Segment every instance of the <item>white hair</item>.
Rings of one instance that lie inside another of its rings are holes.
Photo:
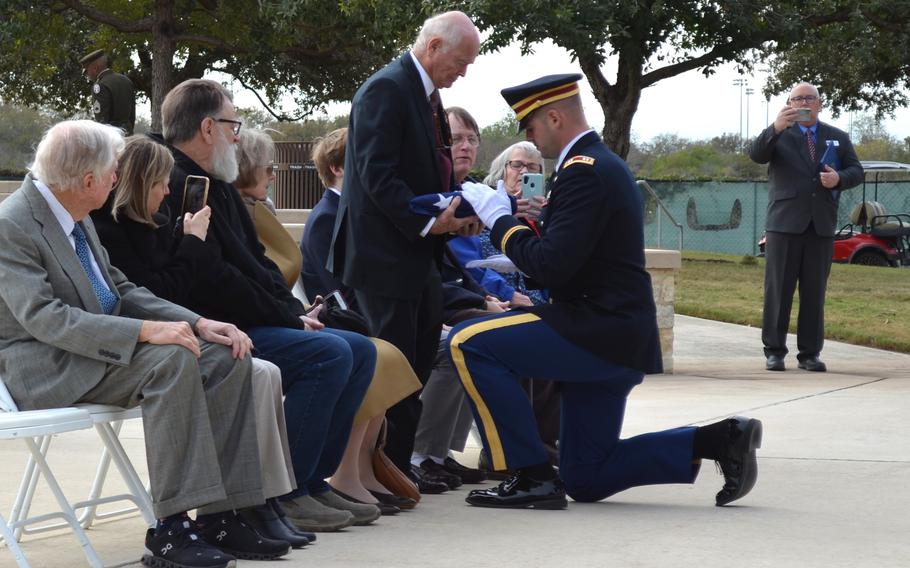
[[[437,38],[442,40],[441,52],[447,52],[456,46],[465,38],[472,34],[479,38],[479,33],[467,17],[459,12],[448,12],[428,18],[424,23],[413,46],[412,50],[418,53],[424,50],[432,39]],[[465,21],[456,21],[463,17]],[[466,23],[471,26],[463,25]]]
[[[821,98],[817,87],[810,83],[805,81],[801,81],[793,86],[790,91],[790,95],[798,88],[804,86],[810,87],[813,90],[816,97]],[[788,97],[789,99],[789,94]]]
[[[123,132],[118,128],[88,120],[68,120],[56,124],[46,131],[37,147],[34,161],[30,168],[33,176],[55,191],[65,191],[81,188],[84,176],[89,172],[99,177],[107,170],[113,167],[119,154],[124,148]]]
[[[489,174],[484,178],[483,183],[495,187],[498,181],[504,179],[506,167],[512,153],[516,151],[520,151],[530,156],[532,160],[539,163],[541,167],[541,173],[544,173],[544,161],[541,153],[533,143],[526,141],[520,141],[508,147],[499,154],[491,163]]]

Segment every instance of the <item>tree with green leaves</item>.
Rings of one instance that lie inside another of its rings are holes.
[[[8,101],[33,106],[43,106],[70,113],[87,105],[87,89],[77,60],[82,53],[101,48],[112,54],[114,69],[130,77],[141,96],[151,99],[152,129],[160,129],[160,106],[165,94],[177,83],[213,71],[222,71],[256,93],[269,111],[286,96],[292,96],[299,110],[291,116],[281,111],[272,111],[277,119],[301,118],[330,101],[350,99],[357,87],[374,71],[404,49],[425,17],[419,6],[405,0],[343,0],[336,2],[304,2],[283,0],[6,0],[0,6],[0,97]]]
[[[484,49],[492,52],[517,40],[525,54],[530,54],[535,43],[549,39],[569,52],[579,64],[604,112],[605,122],[602,136],[607,144],[623,158],[629,153],[632,119],[638,107],[642,90],[660,81],[697,69],[707,76],[720,64],[733,61],[748,69],[755,63],[749,54],[770,41],[783,48],[794,40],[801,24],[799,17],[803,3],[781,0],[717,0],[710,2],[698,0],[528,0],[521,2],[502,2],[498,0],[469,0],[459,4],[474,17],[479,28],[491,32]],[[615,57],[617,68],[615,78],[609,79],[603,70],[609,57]],[[667,112],[682,112],[686,110],[667,108]]]
[[[806,33],[801,35],[785,50],[773,44],[765,45],[762,55],[769,58],[772,77],[764,90],[766,95],[785,92],[798,81],[807,81],[818,87],[824,103],[835,115],[845,111],[871,110],[880,118],[910,104],[907,89],[910,85],[910,4],[905,0],[827,0],[822,2],[807,2],[804,16]]]

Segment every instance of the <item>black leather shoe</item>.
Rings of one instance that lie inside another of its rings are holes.
[[[441,481],[435,481],[425,478],[422,471],[417,467],[412,465],[409,475],[410,479],[415,482],[421,494],[440,494],[448,491],[449,487],[447,484]]]
[[[269,504],[264,504],[259,506],[249,508],[242,510],[243,517],[246,522],[262,536],[270,539],[286,541],[294,548],[300,548],[308,544],[310,540],[304,536],[299,534],[295,531],[290,530],[281,520]]]
[[[385,493],[374,491],[369,492],[381,503],[395,506],[402,510],[407,510],[415,508],[417,503],[416,501],[410,498],[387,493]]]
[[[464,484],[479,484],[486,480],[486,474],[482,471],[464,466],[451,457],[446,457],[441,467],[446,471],[459,477]]]
[[[799,361],[798,366],[801,369],[814,372],[826,372],[826,365],[817,357],[811,357],[804,360]]]
[[[567,508],[567,501],[563,481],[557,477],[547,481],[540,481],[533,479],[519,471],[517,474],[493,488],[471,490],[465,501],[472,505],[482,507],[528,509],[541,509],[554,510]]]
[[[768,355],[766,365],[766,370],[771,371],[785,371],[784,357],[780,355]]]
[[[754,486],[757,478],[757,462],[755,452],[761,445],[762,433],[762,423],[758,420],[739,416],[729,419],[729,445],[726,459],[716,461],[724,476],[725,482],[723,488],[716,494],[716,506],[723,506],[748,494]]]
[[[199,524],[199,534],[205,542],[239,559],[258,560],[269,560],[278,558],[287,554],[290,550],[290,545],[287,541],[270,539],[262,536],[246,523],[240,515],[232,512],[225,512],[216,519],[205,525]]]
[[[286,513],[277,499],[268,499],[267,502],[272,508],[283,524],[288,527],[290,531],[294,534],[307,538],[310,543],[316,542],[317,538],[316,534],[312,532],[304,531],[297,529],[287,517]]]
[[[462,481],[460,477],[447,471],[440,465],[428,458],[423,461],[419,466],[415,466],[423,477],[431,481],[443,482],[452,490],[456,489],[462,485]]]
[[[492,462],[488,456],[486,449],[482,449],[478,461],[478,469],[484,473],[487,479],[494,480],[503,481],[508,479],[514,475],[514,473],[508,470],[497,470],[493,469]]]

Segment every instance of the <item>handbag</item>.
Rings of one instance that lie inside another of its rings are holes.
[[[386,441],[387,425],[385,419],[377,441],[377,445],[372,454],[372,465],[376,479],[394,495],[410,498],[416,502],[420,501],[421,495],[416,486],[388,457],[383,451]]]

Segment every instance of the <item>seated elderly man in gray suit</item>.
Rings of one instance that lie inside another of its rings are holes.
[[[119,129],[90,121],[65,121],[48,129],[38,147],[34,163],[20,188],[0,205],[0,372],[21,409],[59,408],[79,403],[98,403],[132,407],[141,404],[153,503],[159,526],[148,530],[143,564],[160,567],[234,565],[235,557],[279,556],[275,541],[265,542],[236,516],[232,510],[263,503],[250,380],[250,339],[233,325],[206,319],[133,285],[110,263],[87,214],[105,203],[116,177],[117,155],[124,145]],[[197,521],[201,529],[185,514],[189,509],[198,509]],[[279,542],[286,554],[287,543]]]

